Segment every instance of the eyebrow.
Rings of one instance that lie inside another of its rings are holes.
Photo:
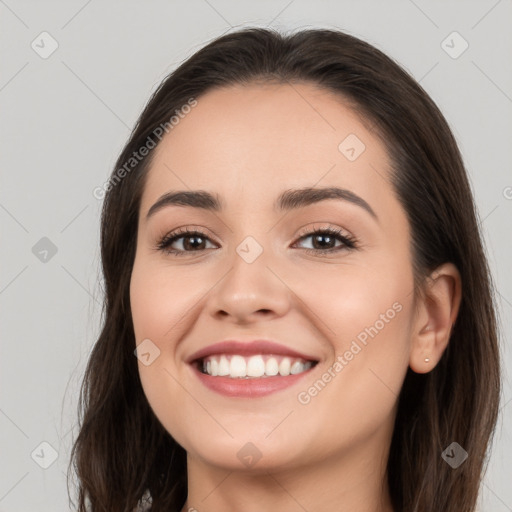
[[[376,220],[378,220],[377,215],[368,203],[362,198],[349,190],[336,187],[326,187],[320,188],[306,187],[299,189],[290,189],[285,191],[279,196],[274,204],[274,209],[278,211],[287,211],[304,207],[329,199],[336,199],[349,202],[358,206],[365,210]],[[203,190],[172,191],[163,195],[151,206],[146,216],[146,221],[158,211],[168,206],[183,206],[197,208],[215,212],[219,212],[223,210],[223,202],[219,196]]]

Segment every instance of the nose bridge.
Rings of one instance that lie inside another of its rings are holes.
[[[252,315],[263,313],[267,314],[281,315],[285,313],[289,306],[289,290],[271,269],[275,264],[275,260],[272,256],[272,245],[267,237],[259,236],[260,242],[255,236],[249,235],[244,238],[234,249],[230,262],[230,268],[215,288],[210,297],[210,311],[214,315],[232,316],[240,321],[249,320]]]

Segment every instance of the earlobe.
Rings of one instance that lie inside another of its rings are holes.
[[[460,305],[461,297],[461,280],[459,270],[451,263],[446,263],[437,268],[425,281],[421,296],[417,305],[417,312],[413,326],[409,366],[415,373],[427,373],[435,367],[441,358],[449,342],[453,326],[456,320]]]

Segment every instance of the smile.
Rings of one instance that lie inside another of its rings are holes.
[[[219,354],[205,358],[200,362],[199,367],[204,374],[215,377],[227,377],[233,379],[248,379],[265,378],[279,376],[283,377],[300,374],[308,370],[314,365],[314,361],[308,361],[301,358],[295,358],[284,356],[264,354],[257,354],[249,357],[236,354]]]
[[[220,342],[208,345],[190,355],[186,360],[193,373],[203,386],[216,393],[232,398],[256,398],[265,396],[290,387],[311,373],[319,362],[317,358],[307,353],[303,353],[291,348],[290,344],[277,343],[270,340],[254,340],[250,341],[230,340],[225,340]]]

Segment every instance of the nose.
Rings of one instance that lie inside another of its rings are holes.
[[[209,297],[209,304],[210,314],[218,320],[229,321],[239,324],[249,324],[264,319],[268,320],[283,316],[290,309],[291,295],[291,290],[272,266],[269,267],[263,254],[250,264],[237,254],[235,254],[231,268],[212,290]]]

